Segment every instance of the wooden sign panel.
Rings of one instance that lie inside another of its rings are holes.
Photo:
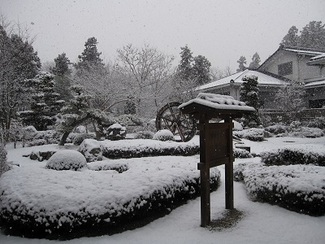
[[[232,149],[231,145],[232,141],[232,131],[233,123],[206,123],[204,127],[204,135],[205,139],[203,148],[201,144],[201,150],[204,150],[205,159],[205,163],[209,165],[209,168],[229,163],[232,157]],[[200,170],[200,163],[199,168]]]

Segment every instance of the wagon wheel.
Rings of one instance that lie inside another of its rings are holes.
[[[196,120],[192,117],[186,114],[182,114],[178,107],[182,103],[176,102],[172,102],[167,104],[158,111],[156,119],[156,129],[158,130],[167,129],[171,131],[175,136],[177,141],[181,141],[185,142],[191,140],[194,136],[196,132]]]

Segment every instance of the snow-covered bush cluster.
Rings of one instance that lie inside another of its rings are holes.
[[[10,168],[7,162],[7,153],[5,149],[3,144],[1,142],[0,144],[0,176],[5,172],[9,170]]]
[[[62,150],[53,154],[47,162],[46,165],[47,170],[48,169],[61,170],[74,170],[76,171],[81,169],[87,167],[87,163],[85,158],[80,152],[73,150]]]
[[[136,133],[134,138],[137,139],[153,139],[154,133],[150,131],[140,131]]]
[[[235,167],[234,174],[236,180],[244,182],[247,191],[252,200],[271,203],[297,212],[311,215],[320,216],[325,214],[325,183],[324,179],[325,171],[324,167],[305,165],[273,166],[266,166],[260,163],[252,163],[250,164],[240,164]]]
[[[318,166],[325,166],[325,150],[323,153],[319,152],[314,152],[309,150],[305,150],[298,148],[284,148],[280,149],[268,152],[261,153],[261,161],[267,165],[285,165],[306,164],[312,164]]]
[[[253,157],[251,153],[248,151],[244,149],[240,148],[234,148],[233,153],[234,153],[234,157],[237,158],[251,158]]]
[[[23,235],[32,237],[69,238],[69,236],[84,235],[93,231],[107,233],[117,227],[126,229],[128,225],[132,225],[132,221],[169,213],[172,209],[184,203],[189,199],[199,196],[200,192],[200,174],[196,167],[197,157],[183,157],[170,156],[166,157],[156,157],[136,159],[124,159],[116,160],[112,165],[112,160],[92,163],[93,165],[81,172],[71,171],[55,171],[44,168],[38,161],[33,167],[17,167],[3,175],[0,179],[0,221],[8,227],[8,231],[21,230]],[[220,171],[214,167],[211,171],[211,190],[218,189],[220,178]],[[122,166],[127,170],[119,172],[115,169],[117,165]]]
[[[94,139],[95,137],[94,135],[85,133],[83,133],[75,135],[73,139],[73,143],[74,145],[78,145],[78,146],[86,139]]]
[[[105,137],[106,139],[115,140],[120,140],[125,138],[126,136],[126,127],[118,123],[114,123],[106,129],[104,131]]]
[[[165,141],[174,141],[174,137],[173,133],[169,130],[165,129],[161,130],[160,130],[155,133],[153,137],[154,140]]]
[[[29,147],[41,145],[51,144],[55,144],[59,142],[60,138],[60,134],[55,131],[56,130],[37,131],[34,126],[27,126],[22,130],[22,134],[21,139],[23,141],[23,145]]]
[[[245,129],[241,131],[233,131],[233,134],[238,137],[240,138],[244,138],[253,141],[263,141],[264,139],[264,133],[265,133],[264,129],[260,128],[251,128],[249,129]]]
[[[78,149],[86,158],[88,163],[97,160],[102,160],[103,157],[108,158],[114,159],[119,158],[147,157],[152,156],[177,155],[188,156],[198,154],[200,149],[198,145],[189,142],[185,143],[181,142],[167,142],[154,140],[142,139],[132,140],[112,141],[108,140],[102,141],[98,141],[91,139],[85,139]]]
[[[103,160],[103,154],[104,148],[102,144],[102,142],[92,139],[85,139],[81,144],[78,149],[79,152],[83,154],[86,159],[87,162],[91,162]]]
[[[280,136],[286,136],[308,138],[313,138],[320,137],[324,136],[324,131],[320,128],[308,126],[303,126],[303,124],[297,121],[293,121],[290,125],[276,124],[271,126],[265,127],[265,130],[273,135]]]

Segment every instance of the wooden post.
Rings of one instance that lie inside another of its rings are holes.
[[[228,146],[229,158],[229,162],[225,163],[225,201],[226,209],[234,209],[234,200],[233,181],[233,163],[234,159],[233,154],[233,148],[232,129],[233,125],[231,125],[230,127],[229,125],[228,140],[229,145]],[[231,118],[228,118],[224,120],[227,123],[232,124],[232,122]]]
[[[210,168],[208,163],[206,159],[206,150],[205,152],[206,144],[206,135],[207,131],[206,127],[209,122],[205,117],[206,116],[201,116],[200,121],[199,119],[200,133],[200,162],[198,168],[200,169],[201,191],[201,226],[204,227],[210,224],[211,219],[210,218]]]

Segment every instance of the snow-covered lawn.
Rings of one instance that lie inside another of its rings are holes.
[[[244,184],[235,181],[235,207],[244,213],[243,217],[234,227],[221,230],[211,230],[200,227],[200,199],[190,200],[187,204],[177,208],[168,215],[154,221],[146,226],[133,230],[110,236],[104,236],[88,238],[80,238],[69,241],[69,243],[218,243],[248,243],[252,244],[259,243],[306,243],[310,244],[315,243],[324,243],[325,237],[325,216],[319,217],[313,217],[306,215],[297,213],[275,206],[265,203],[253,202],[248,198]],[[254,142],[243,140],[246,145],[250,146],[253,153],[259,153],[285,147],[310,148],[314,151],[325,151],[325,137],[312,139],[306,138],[287,138],[270,138],[262,142]],[[222,174],[221,185],[217,191],[211,194],[212,219],[219,219],[225,211],[224,206],[224,180],[223,178],[224,166],[218,167]],[[40,169],[40,162],[35,161],[33,162],[26,158],[21,157],[22,154],[27,154],[33,149],[29,148],[21,148],[17,149],[8,149],[8,160],[21,164],[21,168],[26,167],[34,167]],[[0,243],[51,243],[53,241],[7,236],[0,234]],[[194,164],[194,169],[199,159],[198,156],[184,157],[175,157],[165,156],[158,159],[162,162],[168,161],[172,165],[177,165],[177,162],[184,161],[190,164]],[[235,164],[254,161],[258,161],[259,157],[252,159],[236,159]],[[91,170],[76,172],[82,174],[92,174]],[[71,182],[74,179],[68,176],[64,179]],[[147,159],[144,158],[133,161],[143,161],[144,165]],[[22,184],[30,184],[19,179],[16,180]],[[42,146],[51,150],[54,146]],[[139,190],[134,187],[134,191],[129,191],[129,194]],[[67,172],[55,172],[58,173],[71,174]],[[91,191],[92,189],[85,188],[86,191]],[[45,176],[38,175],[40,179]],[[168,173],[168,167],[166,167],[166,173]]]

